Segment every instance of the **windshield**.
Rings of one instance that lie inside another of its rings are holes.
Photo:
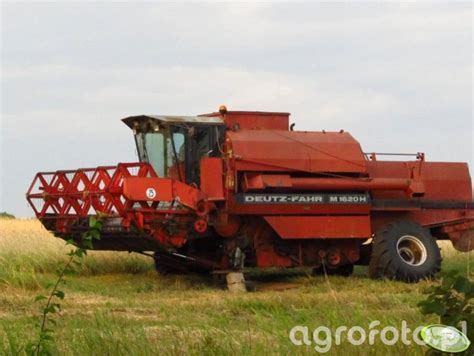
[[[168,177],[171,171],[180,171],[179,166],[183,164],[184,160],[184,135],[179,128],[173,129],[169,128],[165,128],[155,132],[137,133],[135,136],[139,158],[141,162],[146,162],[151,164],[158,176],[163,177]]]

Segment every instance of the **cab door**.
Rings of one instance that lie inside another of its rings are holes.
[[[225,129],[225,127],[218,125],[196,125],[189,128],[185,143],[186,149],[185,167],[186,183],[200,185],[200,162],[202,158],[211,157],[222,157],[222,146]]]

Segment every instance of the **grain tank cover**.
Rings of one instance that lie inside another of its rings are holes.
[[[348,173],[363,174],[367,172],[366,161],[360,145],[348,132],[302,132],[271,130],[242,130],[234,132],[227,131],[227,144],[231,145],[233,154],[236,159],[236,169],[242,171],[297,171],[315,173],[321,172],[336,173]]]

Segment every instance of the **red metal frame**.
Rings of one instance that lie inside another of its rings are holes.
[[[231,268],[232,255],[239,246],[247,247],[255,266],[266,267],[275,266],[286,267],[318,264],[325,260],[336,265],[357,262],[362,250],[361,244],[387,223],[397,220],[411,220],[430,229],[434,237],[451,239],[455,247],[464,251],[474,249],[474,215],[471,180],[467,164],[426,162],[423,154],[417,154],[415,161],[379,161],[377,153],[368,157],[350,134],[343,132],[294,132],[289,129],[289,113],[231,112],[206,114],[221,118],[227,127],[220,157],[205,157],[200,160],[200,187],[180,181],[186,172],[159,178],[149,163],[123,163],[113,166],[41,173],[36,175],[27,192],[27,199],[37,216],[49,230],[64,238],[80,233],[82,225],[88,216],[97,214],[118,221],[107,233],[112,243],[104,242],[103,247],[127,250],[155,249],[178,251],[189,242],[199,244],[202,238],[209,238],[223,247],[218,257],[203,243],[200,256],[193,259],[209,265]],[[340,203],[328,201],[289,202],[271,201],[266,203],[260,198],[247,205],[240,200],[246,194],[270,194],[293,195],[316,194],[327,195],[336,193],[368,197],[363,201],[347,200]],[[130,117],[126,123],[133,129],[135,117]],[[139,120],[149,120],[145,115]]]
[[[149,178],[157,176],[151,165],[144,163],[122,163],[115,166],[107,166],[74,170],[67,170],[52,172],[45,172],[37,173],[26,194],[28,202],[33,209],[37,218],[42,219],[51,217],[55,219],[84,217],[95,214],[111,216],[123,216],[136,202],[146,209],[151,207],[140,201],[128,200],[123,194],[123,182],[126,177],[138,177]]]

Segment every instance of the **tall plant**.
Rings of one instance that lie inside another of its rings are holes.
[[[89,225],[88,230],[81,235],[81,241],[77,244],[72,240],[67,240],[65,244],[75,246],[71,251],[67,253],[68,258],[64,265],[59,270],[55,281],[48,284],[46,288],[49,292],[45,295],[41,294],[36,296],[35,302],[45,302],[41,309],[41,313],[39,323],[37,324],[38,330],[37,336],[34,341],[30,341],[26,346],[26,351],[29,356],[44,356],[52,354],[52,348],[55,342],[54,333],[54,328],[56,324],[55,316],[61,309],[61,302],[65,297],[65,292],[61,289],[61,285],[65,283],[65,276],[67,272],[72,271],[73,266],[82,266],[84,255],[87,255],[87,250],[93,249],[93,241],[101,238],[102,223],[100,219],[93,216],[89,218]]]

